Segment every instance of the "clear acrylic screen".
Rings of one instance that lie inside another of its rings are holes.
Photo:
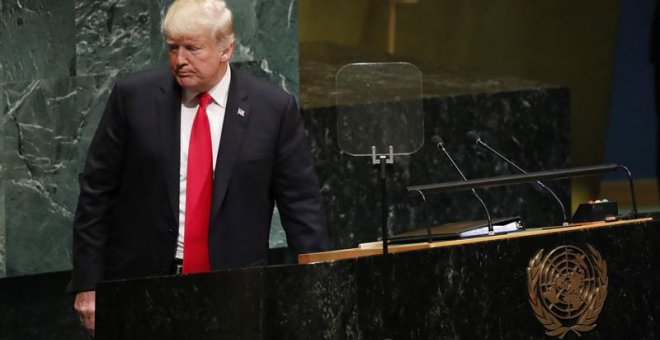
[[[344,152],[356,156],[372,156],[372,146],[376,146],[376,152],[380,155],[389,153],[389,146],[393,146],[394,155],[407,155],[415,152],[422,147],[424,138],[424,117],[422,103],[422,75],[417,67],[409,63],[399,62],[395,63],[359,63],[346,65],[339,70],[336,76],[337,106],[337,131],[339,145]]]

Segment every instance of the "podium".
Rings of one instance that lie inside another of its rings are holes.
[[[97,339],[439,339],[443,338],[484,339],[562,338],[567,339],[615,339],[619,338],[652,339],[660,337],[659,325],[660,313],[660,268],[657,249],[660,244],[660,222],[648,219],[585,224],[561,228],[528,230],[513,234],[389,247],[390,254],[383,256],[380,249],[351,249],[301,255],[298,260],[304,264],[240,269],[193,275],[146,278],[102,283],[97,290]]]

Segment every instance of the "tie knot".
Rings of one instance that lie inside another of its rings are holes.
[[[212,97],[207,93],[209,92],[201,92],[203,93],[199,93],[197,97],[198,97],[200,107],[206,109],[206,108],[208,104],[211,101]]]

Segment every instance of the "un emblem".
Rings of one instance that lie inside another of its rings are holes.
[[[532,308],[537,318],[545,327],[547,335],[562,338],[569,332],[573,332],[579,336],[582,332],[588,332],[597,326],[595,322],[603,307],[607,294],[608,283],[606,262],[602,258],[599,252],[588,244],[588,253],[575,246],[565,245],[556,248],[544,256],[542,249],[531,259],[527,268],[529,299]]]

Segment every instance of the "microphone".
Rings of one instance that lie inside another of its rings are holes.
[[[435,143],[437,148],[443,152],[451,162],[453,166],[463,179],[464,181],[468,181],[466,177],[455,162],[446,149],[445,149],[443,140],[438,135],[434,135],[431,139],[433,143]],[[488,223],[488,229],[489,235],[494,235],[493,225],[492,224],[492,220],[488,209],[484,202],[473,187],[471,190],[473,194],[481,204],[486,214],[487,219]]]
[[[478,135],[476,131],[472,130],[467,133],[467,137],[472,140],[477,144],[485,148],[507,163],[512,166],[520,172],[526,174],[527,172],[521,168],[512,161],[507,158],[484,142],[480,136]],[[543,183],[537,179],[536,183],[543,189],[550,193],[551,195],[560,207],[564,218],[562,225],[566,226],[569,224],[570,220],[568,216],[564,205],[555,193],[555,192],[548,187]]]

